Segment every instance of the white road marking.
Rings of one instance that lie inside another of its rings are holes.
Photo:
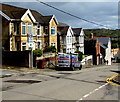
[[[85,95],[81,98],[76,101],[76,102],[80,102],[80,100],[82,100],[87,97],[89,96],[100,89],[109,84],[110,83],[107,83],[103,85],[92,91]]]

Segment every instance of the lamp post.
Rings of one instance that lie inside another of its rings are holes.
[[[33,52],[31,47],[31,67],[33,70]]]

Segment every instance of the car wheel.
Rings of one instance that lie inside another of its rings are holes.
[[[80,65],[79,70],[83,69],[82,68],[82,65]]]
[[[74,69],[76,68],[72,67],[72,71],[76,70]]]

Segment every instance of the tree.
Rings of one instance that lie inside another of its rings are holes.
[[[81,51],[75,51],[75,53],[78,53],[78,60],[81,61],[82,61],[83,57],[82,58],[83,54]]]

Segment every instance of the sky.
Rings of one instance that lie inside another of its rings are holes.
[[[87,20],[90,21],[107,26],[108,26],[109,29],[113,28],[114,29],[118,29],[118,2],[85,2],[71,2],[65,1],[67,2],[46,2],[46,3],[62,10],[71,14]],[[106,28],[103,26],[101,26],[90,23],[87,22],[74,17],[68,15],[56,10],[45,5],[41,3],[37,2],[4,2],[4,3],[20,7],[31,9],[35,10],[42,14],[46,16],[49,15],[55,15],[55,16],[58,21],[58,22],[62,22],[65,23],[74,28],[74,27],[86,29],[101,28]]]

